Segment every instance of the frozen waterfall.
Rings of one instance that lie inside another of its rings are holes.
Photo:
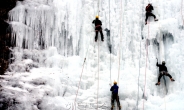
[[[184,38],[184,27],[182,13],[184,16],[184,5],[183,0],[169,0],[165,1],[155,0],[68,0],[25,0],[23,1],[18,1],[15,8],[10,11],[8,21],[11,25],[12,36],[13,40],[11,42],[16,45],[12,49],[12,62],[9,66],[6,75],[0,76],[1,83],[0,108],[8,110],[96,110],[108,110],[111,106],[111,98],[110,85],[114,80],[118,81],[120,102],[123,110],[184,110],[184,76],[183,72],[184,58],[184,50],[183,46]],[[169,78],[165,77],[167,85],[165,85],[162,77],[160,86],[155,86],[158,76],[158,69],[156,66],[157,58],[159,62],[165,61],[169,72],[176,81],[172,83]],[[104,43],[100,39],[100,34],[98,37],[98,41],[94,42],[95,31],[92,22],[98,13],[102,22],[102,26],[104,35]],[[153,18],[149,17],[147,26],[145,23],[145,7],[150,1],[154,8],[153,12],[159,20],[156,23]],[[78,96],[75,105],[74,103],[81,73],[82,73]],[[110,40],[108,37],[105,28],[110,29]],[[110,47],[112,51],[110,54]]]

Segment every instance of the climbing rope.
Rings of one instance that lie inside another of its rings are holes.
[[[166,104],[165,97],[164,97],[165,109],[166,110]],[[165,87],[166,85],[166,81],[164,75],[163,77],[165,82]],[[165,91],[166,93],[167,95],[167,90]],[[166,86],[165,88],[167,89]]]
[[[76,101],[79,89],[81,81],[83,71],[85,62],[86,60],[86,59],[85,57],[83,64],[82,73],[81,71],[80,80],[78,86],[78,87],[75,99],[74,103],[75,105]]]
[[[138,89],[137,102],[136,107],[137,105],[137,110],[138,110],[138,106],[139,102],[138,104],[139,98],[139,85],[140,73],[140,69],[141,55],[141,40],[140,41],[140,49],[139,62],[139,69],[138,82]],[[144,0],[143,1],[142,9],[141,13],[142,11],[141,15],[141,19],[142,23],[141,26],[142,24],[141,29],[141,39],[144,39],[143,38],[143,32],[142,34],[143,30],[143,19],[142,15],[143,17],[144,4]]]
[[[144,88],[143,97],[145,97],[146,87],[146,78],[147,66],[148,52],[148,40],[146,38],[146,62],[145,73],[145,77]],[[147,20],[148,26],[148,39],[149,37],[149,22]],[[144,110],[144,99],[143,101],[143,110]]]
[[[94,3],[95,5],[94,0],[93,1],[93,10],[94,16],[96,16],[95,7],[95,6]]]
[[[100,0],[98,0],[98,17],[99,15],[100,9],[99,11],[100,5]]]
[[[159,51],[158,54],[159,56],[159,52],[161,56],[162,54],[162,49],[163,51],[162,46],[164,46],[160,44],[163,43],[163,38],[161,30],[160,21],[159,23],[159,27],[160,35],[159,44],[160,48],[159,46],[160,52]],[[164,75],[163,77],[165,83],[166,93],[167,94],[166,82],[165,81],[166,81]],[[166,105],[165,96],[164,98],[165,110],[166,110]],[[160,58],[161,62],[163,59]],[[159,74],[158,72],[158,78],[159,76],[160,72]],[[158,63],[158,58],[157,61]],[[184,0],[182,0],[182,1],[183,1]],[[162,41],[162,42],[161,43],[161,41]]]
[[[163,43],[163,38],[161,37],[163,37],[161,32],[161,28],[160,31],[160,43],[159,41],[160,47],[160,52],[162,56],[162,51],[161,40]],[[166,79],[165,81],[165,76],[163,76],[164,81],[165,85],[166,93],[167,95],[166,81],[165,83]],[[165,96],[164,98],[165,110],[166,110],[166,105]],[[160,60],[163,61],[163,59]],[[160,23],[159,26],[160,28]],[[160,74],[160,73],[159,72],[159,74]]]
[[[139,84],[140,72],[140,66],[141,54],[141,40],[140,43],[140,50],[139,63],[139,69],[138,82],[138,91],[137,100],[137,104],[136,107],[137,105],[137,110],[138,110],[138,106],[139,94]]]
[[[98,43],[98,79],[97,92],[97,110],[98,110],[98,101],[99,89],[99,41]]]
[[[76,102],[76,98],[77,100],[78,93],[80,86],[83,72],[84,66],[86,60],[87,54],[88,56],[89,44],[88,46],[88,50],[87,48],[86,56],[85,56],[82,68],[82,71],[80,76],[80,80],[78,84],[78,87],[76,95],[74,102],[75,106],[77,105],[75,104]],[[91,39],[90,40],[91,42]],[[76,108],[77,107],[75,107],[75,108]]]
[[[121,1],[121,15],[120,20],[121,18],[120,23],[120,38],[119,51],[119,63],[118,74],[118,78],[117,83],[119,83],[120,69],[120,67],[121,63],[120,65],[121,61],[120,63],[121,54],[121,50],[122,36],[122,0]]]
[[[98,75],[97,88],[97,110],[98,110],[98,101],[99,89],[99,40],[98,42]],[[99,17],[99,12],[100,4],[100,0],[98,0],[98,15]]]
[[[111,77],[111,39],[109,34],[110,44],[110,84],[112,83],[111,80],[112,82]],[[110,21],[110,0],[109,1],[109,32],[111,30]]]

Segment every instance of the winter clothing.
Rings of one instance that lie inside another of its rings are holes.
[[[117,83],[115,84],[111,87],[110,91],[112,91],[112,94],[118,94],[118,92],[119,86],[118,88]]]
[[[165,61],[163,64],[162,62],[162,66],[160,63],[159,65],[157,61],[156,66],[159,67],[159,72],[158,83],[155,84],[158,85],[160,84],[160,80],[163,75],[169,76],[168,77],[172,80],[170,81],[174,81],[176,80],[172,79],[172,76],[168,73],[167,68],[165,65]]]
[[[119,100],[119,96],[118,95],[116,96],[117,95],[112,95],[111,100],[111,105],[112,103],[111,107],[112,105],[111,110],[113,110],[114,104],[114,100],[118,101],[117,102],[117,106],[119,107],[119,110],[121,110],[121,106]]]
[[[102,25],[101,21],[97,18],[95,20],[94,19],[92,23],[96,24],[95,25],[96,36],[95,37],[95,41],[97,41],[98,37],[98,31],[100,31],[101,36],[101,40],[104,41],[103,32],[102,34],[102,29],[101,25]]]
[[[119,100],[118,92],[119,86],[118,88],[117,83],[116,81],[112,87],[111,87],[110,91],[112,91],[112,95],[111,100],[112,108],[114,105],[114,100],[118,101],[117,102],[118,107],[121,108]]]
[[[146,12],[146,17],[145,21],[146,23],[149,16],[153,16],[155,20],[156,18],[156,17],[153,13],[149,12]]]
[[[147,5],[145,10],[147,11],[145,12],[152,12],[152,10],[154,10],[153,6],[150,4]]]
[[[168,72],[167,71],[167,66],[166,68],[165,64],[160,65],[162,64],[158,64],[158,63],[157,61],[156,66],[159,67],[159,72],[164,71]]]
[[[147,20],[149,16],[153,16],[155,20],[156,21],[157,21],[156,17],[152,12],[152,10],[154,10],[153,6],[150,4],[148,4],[148,7],[147,5],[145,11],[146,9],[146,15],[145,24],[147,24]]]
[[[100,26],[102,25],[101,21],[97,18],[95,20],[94,19],[92,23],[96,24],[95,25],[95,27]],[[96,30],[96,29],[95,28],[95,30]]]

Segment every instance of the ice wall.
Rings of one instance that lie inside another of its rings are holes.
[[[78,55],[79,53],[79,46],[78,48],[79,38],[80,38],[77,29],[81,30],[81,26],[79,22],[79,16],[76,16],[80,10],[76,9],[81,7],[80,6],[80,1],[75,3],[74,2],[70,3],[69,1],[59,1],[55,0],[55,1],[51,0],[45,1],[32,1],[26,0],[23,2],[17,2],[17,7],[10,11],[9,16],[10,14],[10,19],[13,29],[13,34],[12,32],[13,37],[16,37],[16,46],[20,48],[30,49],[38,49],[40,50],[48,48],[52,46],[57,48],[60,54],[65,56]],[[75,39],[72,38],[75,37]]]
[[[182,0],[170,0],[166,1],[154,0],[149,1],[154,5],[154,13],[160,21],[154,22],[153,18],[148,18],[148,24],[144,26],[145,12],[145,6],[149,3],[148,0],[110,0],[110,13],[109,10],[109,0],[46,0],[25,0],[22,2],[17,2],[17,6],[9,13],[10,16],[9,21],[12,25],[14,41],[16,43],[16,47],[12,49],[15,61],[10,67],[11,74],[27,72],[26,77],[30,77],[27,74],[32,73],[33,81],[27,80],[26,84],[30,85],[36,82],[40,77],[45,79],[39,85],[49,87],[45,89],[36,86],[41,94],[37,100],[34,100],[25,93],[25,97],[31,99],[33,103],[42,103],[37,106],[46,110],[50,110],[50,106],[44,106],[51,104],[56,109],[69,109],[63,105],[55,105],[55,103],[64,102],[64,98],[68,100],[72,102],[75,96],[84,58],[87,58],[84,69],[84,74],[77,101],[83,103],[91,103],[96,104],[97,92],[98,76],[100,73],[99,104],[106,103],[109,108],[110,102],[110,97],[109,84],[118,79],[120,88],[119,93],[121,103],[124,110],[143,109],[143,106],[146,110],[165,109],[166,102],[168,110],[180,110],[184,109],[183,104],[176,106],[179,102],[183,102],[183,68],[182,68],[184,56],[183,46],[184,34],[181,12],[183,9],[181,7]],[[164,59],[170,73],[176,81],[172,84],[168,78],[166,78],[168,92],[167,96],[163,79],[160,86],[156,88],[155,84],[157,81],[158,71],[156,67],[157,57],[160,64]],[[92,21],[98,13],[103,24],[103,29],[110,28],[111,34],[110,43],[104,30],[105,42],[100,42],[100,35],[98,42],[94,42],[95,31]],[[111,43],[112,47],[112,52],[111,57],[108,46]],[[51,76],[57,80],[55,82],[47,75],[56,73]],[[22,75],[20,81],[25,82],[24,77]],[[15,82],[8,84],[13,86]],[[53,87],[54,93],[50,93]],[[34,95],[35,92],[27,92]],[[24,88],[30,89],[28,85]],[[109,72],[112,71],[111,78]],[[119,80],[116,76],[120,75]],[[64,85],[60,88],[58,85]],[[21,104],[20,108],[25,106]],[[55,70],[56,66],[59,70]],[[15,79],[20,75],[16,75]],[[64,97],[65,91],[67,91]],[[39,74],[36,79],[37,74]]]

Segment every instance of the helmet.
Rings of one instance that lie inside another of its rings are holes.
[[[98,14],[96,17],[97,18],[99,18]]]
[[[165,61],[162,61],[162,64],[165,64]]]
[[[114,80],[114,84],[117,84],[116,80],[115,82]]]

